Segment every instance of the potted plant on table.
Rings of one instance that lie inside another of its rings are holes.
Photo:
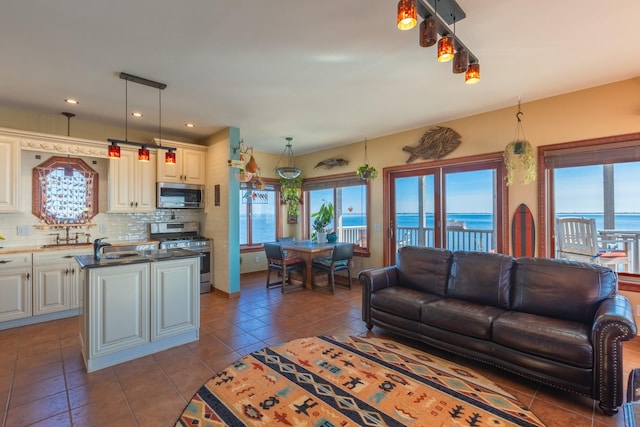
[[[324,200],[318,211],[312,214],[311,217],[313,220],[313,224],[312,224],[314,231],[311,238],[319,243],[327,243],[327,227],[333,219],[334,207],[332,203]]]

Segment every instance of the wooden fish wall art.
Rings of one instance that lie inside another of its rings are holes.
[[[348,165],[349,161],[341,158],[331,158],[321,161],[314,166],[314,170],[315,169],[319,167],[323,167],[325,169],[330,169],[337,166],[343,166]]]
[[[461,142],[461,136],[451,128],[439,126],[435,126],[427,130],[420,139],[418,145],[414,147],[404,146],[402,150],[411,153],[406,163],[410,163],[419,158],[424,159],[438,159],[442,158],[457,148]]]

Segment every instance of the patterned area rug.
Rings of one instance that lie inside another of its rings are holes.
[[[512,396],[485,378],[464,367],[389,340],[374,338],[322,336],[295,340],[260,350],[247,355],[217,374],[199,389],[176,423],[176,427],[243,426],[438,426],[544,426],[532,413]]]

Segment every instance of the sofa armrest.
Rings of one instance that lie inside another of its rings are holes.
[[[398,271],[396,266],[388,266],[379,268],[364,270],[359,273],[359,280],[363,287],[362,296],[362,320],[366,322],[368,329],[372,328],[370,309],[371,294],[381,289],[396,286],[398,283]]]
[[[594,394],[600,401],[600,406],[606,414],[608,409],[616,408],[623,403],[623,384],[622,341],[633,339],[637,333],[637,329],[634,318],[631,304],[627,298],[621,295],[616,295],[603,301],[596,312],[592,329],[592,339],[594,351],[594,373],[596,377],[593,382],[595,389]]]

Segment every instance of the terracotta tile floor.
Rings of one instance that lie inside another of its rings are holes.
[[[321,291],[298,290],[282,295],[278,289],[264,290],[264,274],[255,274],[242,279],[241,298],[230,300],[213,293],[201,295],[201,336],[199,341],[89,374],[84,371],[79,347],[77,317],[0,331],[0,417],[3,426],[78,426],[87,427],[110,426],[173,426],[176,419],[197,389],[217,371],[249,352],[277,342],[314,335],[368,335],[361,317],[361,287],[356,283],[351,291],[339,288],[334,296]],[[550,389],[480,364],[457,358],[457,362],[474,368],[513,394],[526,405],[548,426],[623,426],[622,413],[612,417],[603,416],[593,401],[571,394]],[[640,367],[640,339],[624,344],[625,379],[632,367]],[[375,327],[371,336],[383,336],[386,332]]]

